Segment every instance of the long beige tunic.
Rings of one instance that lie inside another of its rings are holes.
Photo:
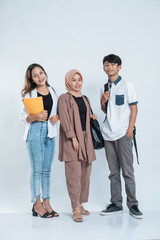
[[[79,160],[86,161],[90,163],[95,160],[96,160],[95,151],[93,147],[93,144],[90,129],[90,107],[88,103],[84,97],[83,98],[87,108],[86,121],[86,131],[85,138],[84,140],[84,135],[82,130],[80,118],[79,111],[77,104],[74,99],[72,95],[68,93],[65,93],[60,96],[58,103],[58,110],[60,121],[59,147],[59,154],[58,159],[61,161],[66,161],[64,162]],[[78,140],[79,144],[79,148],[78,155],[76,152],[73,147],[72,141],[71,137],[76,137]]]

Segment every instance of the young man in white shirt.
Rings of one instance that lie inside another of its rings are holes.
[[[136,119],[137,113],[137,103],[138,103],[135,90],[132,84],[126,81],[119,76],[119,72],[122,67],[122,62],[120,58],[113,54],[104,57],[103,62],[103,68],[108,77],[107,91],[106,92],[104,86],[102,86],[100,100],[101,98],[101,107],[102,111],[106,114],[105,120],[102,126],[102,134],[104,139],[104,143],[106,155],[109,167],[110,173],[109,177],[111,185],[111,203],[105,209],[101,211],[101,215],[108,215],[114,213],[123,212],[122,202],[122,198],[121,179],[120,175],[121,171],[125,182],[125,188],[127,196],[127,204],[130,213],[133,217],[138,218],[142,218],[143,216],[142,212],[138,208],[138,202],[136,198],[136,194],[134,172],[133,166],[132,141],[132,135]]]

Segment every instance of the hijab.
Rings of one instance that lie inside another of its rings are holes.
[[[72,86],[71,88],[71,79],[73,78],[74,74],[79,74],[83,82],[83,78],[81,74],[78,70],[74,69],[69,71],[68,71],[65,76],[65,84],[67,91],[68,89],[68,93],[69,93],[76,97],[81,97],[82,95],[81,89],[80,91],[78,91],[73,90]]]

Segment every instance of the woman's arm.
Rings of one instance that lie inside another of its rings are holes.
[[[72,138],[74,138],[76,136],[72,125],[70,119],[69,113],[67,107],[67,101],[64,95],[63,95],[59,98],[58,105],[58,111],[61,127],[62,127],[64,132],[67,139]]]
[[[67,102],[64,96],[62,96],[59,98],[58,105],[58,110],[59,116],[61,127],[62,127],[64,132],[67,139],[71,139],[72,141],[73,146],[74,150],[78,153],[79,145],[79,143],[77,139],[72,125],[70,119],[69,113],[67,109]]]

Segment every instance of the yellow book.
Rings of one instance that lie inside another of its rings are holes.
[[[34,98],[24,98],[23,102],[27,113],[33,115],[34,115],[38,114],[44,110],[43,99],[42,97],[38,97]],[[41,121],[45,121],[43,120],[38,120]]]

